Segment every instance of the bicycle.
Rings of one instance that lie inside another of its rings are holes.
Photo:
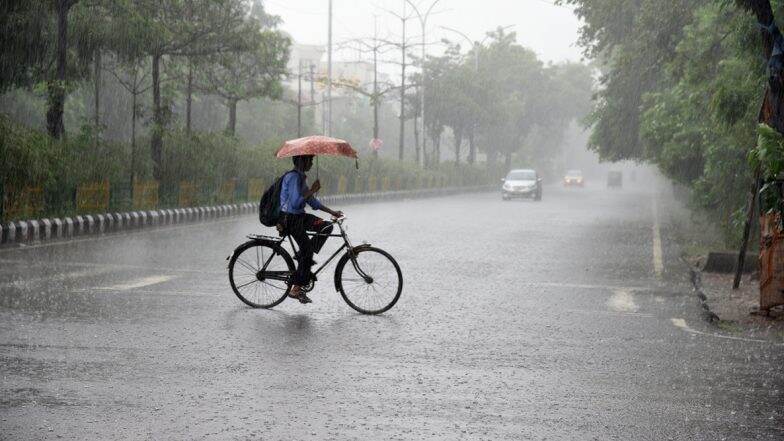
[[[369,244],[352,246],[343,226],[346,217],[331,220],[328,225],[338,225],[339,232],[328,237],[342,237],[343,243],[316,271],[311,273],[311,279],[307,286],[302,286],[304,293],[310,292],[315,286],[318,274],[343,251],[335,269],[334,280],[335,288],[350,307],[360,313],[373,315],[385,312],[394,306],[402,293],[403,281],[400,267],[393,257],[385,251]],[[294,260],[283,245],[287,238],[296,256],[297,246],[290,235],[284,233],[278,238],[264,235],[248,235],[249,240],[237,247],[228,259],[229,280],[234,293],[246,304],[255,308],[271,308],[281,303],[288,295],[291,289],[291,279],[295,270]],[[307,233],[310,238],[320,233]]]

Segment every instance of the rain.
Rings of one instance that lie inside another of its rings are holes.
[[[711,2],[692,0],[374,0],[5,0],[0,12],[0,439],[397,439],[754,440],[784,438],[784,107],[784,5],[766,0]]]

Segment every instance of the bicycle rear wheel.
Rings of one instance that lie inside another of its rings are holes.
[[[289,280],[294,271],[294,264],[288,252],[276,244],[257,241],[249,241],[238,248],[232,256],[229,263],[229,279],[231,287],[238,298],[248,305],[255,308],[271,308],[282,302],[286,297],[291,289]]]
[[[402,292],[403,281],[400,267],[391,255],[380,249],[372,247],[363,247],[354,251],[356,258],[356,268],[347,254],[342,257],[336,268],[336,285],[346,303],[355,310],[361,313],[374,315],[383,313],[393,307],[398,300]]]

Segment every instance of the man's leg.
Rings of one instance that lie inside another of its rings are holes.
[[[292,281],[294,285],[303,286],[308,284],[309,280],[309,275],[313,260],[312,259],[313,254],[312,243],[306,233],[306,220],[304,215],[286,215],[286,229],[296,242],[299,248],[297,255],[297,268]]]
[[[332,224],[319,217],[309,213],[305,215],[305,230],[310,231],[317,234],[310,240],[313,254],[318,254],[324,244],[332,233]]]
[[[316,234],[311,240],[311,245],[312,253],[316,254],[319,252],[333,230],[333,225],[314,215],[307,213],[309,214],[305,214],[304,225],[305,230],[316,233]]]

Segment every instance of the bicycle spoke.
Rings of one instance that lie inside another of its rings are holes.
[[[245,287],[253,283],[257,282],[258,281],[254,279],[246,283],[237,286],[237,289],[240,290]]]
[[[286,288],[277,286],[265,281],[264,281],[260,283],[262,283],[265,285],[267,285],[276,289],[284,291],[286,290]]]
[[[237,261],[238,262],[246,268],[254,273],[258,271],[258,268],[255,268],[249,263],[240,258],[238,258]]]

